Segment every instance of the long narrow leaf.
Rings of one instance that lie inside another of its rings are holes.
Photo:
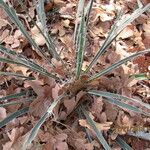
[[[101,96],[109,98],[113,98],[122,100],[126,101],[135,102],[139,103],[141,106],[145,107],[150,110],[150,105],[139,100],[131,98],[118,94],[116,94],[108,92],[93,90],[88,91],[89,94],[92,94],[97,96]]]
[[[141,73],[139,74],[133,74],[128,77],[133,78],[134,78],[138,80],[150,80],[150,77],[148,73]]]
[[[89,132],[86,127],[84,127],[84,131],[85,131],[88,142],[91,143],[92,142],[92,138],[89,133]],[[77,109],[77,114],[78,112],[79,119],[84,119],[84,116],[80,109],[81,108]]]
[[[10,122],[14,119],[28,112],[29,110],[29,108],[27,107],[19,110],[18,110],[15,112],[11,114],[3,120],[0,122],[0,128],[1,128]]]
[[[31,21],[37,28],[45,39],[46,41],[46,45],[47,43],[49,53],[53,55],[52,56],[56,58],[57,59],[62,61],[60,57],[55,48],[55,45],[54,45],[52,40],[49,34],[45,35],[38,25],[37,24],[33,19],[30,14],[29,15],[28,8],[23,4],[23,0],[18,0],[18,1],[21,6],[23,10],[24,8],[24,10],[27,15],[31,20]]]
[[[137,0],[138,7],[141,8],[143,7],[143,5],[141,1],[139,0]]]
[[[86,38],[87,27],[89,19],[90,13],[92,8],[93,2],[93,0],[90,0],[85,9],[84,8],[84,1],[82,0],[80,2],[79,0],[77,15],[77,20],[81,19],[80,20],[82,21],[77,22],[75,28],[75,35],[76,43],[75,41],[77,52],[77,64],[76,66],[77,68],[76,75],[78,79],[81,73],[82,66],[84,54]]]
[[[135,136],[133,137],[139,138],[150,141],[150,133],[149,132],[145,133],[144,131],[141,131],[137,132],[133,133],[135,132],[128,132],[128,135]],[[144,127],[143,126],[143,128],[144,128]]]
[[[25,91],[18,93],[5,96],[0,98],[0,101],[3,101],[13,99],[19,98],[23,96],[26,96],[28,92],[29,91]]]
[[[97,93],[91,92],[90,94],[98,96],[106,97],[105,98],[104,100],[114,105],[117,105],[119,107],[124,108],[128,110],[133,111],[137,113],[143,114],[147,116],[150,116],[150,114],[145,112],[139,108],[138,108],[135,106],[133,106],[129,104],[127,104],[123,102],[116,99],[112,99],[114,98],[109,95],[111,94],[105,94],[98,92],[100,93],[95,92]],[[114,96],[113,94],[112,96]]]
[[[136,107],[129,104],[127,104],[125,103],[112,98],[105,98],[107,99],[103,99],[106,101],[121,108],[124,108],[130,111],[137,112],[135,113],[143,114],[147,116],[150,116],[150,114],[142,111],[141,109]]]
[[[76,65],[77,63],[76,68],[77,68],[76,73],[76,77],[79,78],[81,73],[82,66],[84,54],[85,45],[86,37],[86,24],[84,15],[84,11],[83,9],[81,24],[80,22],[78,37],[79,43],[78,41],[77,50],[77,60]]]
[[[59,78],[55,75],[51,73],[47,72],[48,71],[37,64],[23,56],[22,57],[21,55],[17,57],[22,64],[24,66],[31,69],[31,70],[41,73],[43,75],[53,78],[57,80],[59,80]]]
[[[84,6],[84,4],[85,0],[79,0],[78,5],[76,16],[75,28],[74,35],[74,42],[76,46],[78,39],[77,38],[79,37],[77,37],[78,33],[79,25],[81,21],[79,21],[81,18]]]
[[[17,61],[7,58],[0,57],[0,62],[6,63],[10,63],[12,64],[23,65]]]
[[[16,14],[15,10],[12,6],[8,6],[3,0],[0,0],[0,4],[4,9],[6,13],[7,13],[10,18],[20,30],[22,33],[27,39],[32,46],[34,46],[35,49],[39,50],[39,52],[43,55],[46,60],[47,60],[47,58],[43,51],[41,49],[31,37],[24,27],[22,23],[20,21]]]
[[[130,56],[123,59],[113,64],[109,67],[103,70],[89,78],[88,82],[89,81],[91,81],[97,78],[99,78],[99,77],[108,73],[114,69],[118,68],[120,66],[128,61],[132,60],[132,59],[137,57],[146,53],[149,53],[150,51],[150,49],[146,49],[148,50],[141,51],[131,55]]]
[[[28,77],[18,73],[8,72],[0,72],[0,75],[9,76],[13,76],[23,78],[30,80],[35,80],[35,78],[33,77]]]
[[[95,132],[98,139],[100,143],[101,143],[105,150],[111,150],[110,146],[108,144],[104,138],[101,131],[97,129],[95,122],[92,120],[86,111],[82,106],[81,109],[81,110],[86,118],[87,121],[94,131]]]
[[[52,115],[53,110],[58,103],[62,98],[66,96],[67,95],[63,94],[61,95],[55,100],[54,101],[50,106],[44,115],[43,115],[32,129],[29,136],[27,137],[26,141],[25,141],[23,146],[24,148],[25,149],[28,145],[29,144],[31,143],[37,134],[39,129],[40,129],[41,126],[50,115]]]
[[[133,150],[120,136],[117,136],[117,138],[115,140],[121,147],[123,150]]]
[[[58,80],[60,79],[56,76],[48,72],[43,68],[39,66],[36,66],[38,65],[34,63],[30,61],[30,62],[26,60],[22,60],[22,63],[19,62],[11,59],[5,58],[0,57],[0,62],[8,63],[15,64],[19,65],[24,66],[32,70],[40,73],[45,76],[53,78],[57,80]]]
[[[20,104],[33,101],[35,98],[35,97],[27,99],[24,100],[20,100],[16,101],[8,102],[1,104],[0,103],[0,107],[4,107],[12,105]]]
[[[91,11],[94,0],[90,0],[85,10],[86,20],[86,27],[88,24],[89,18]]]
[[[43,31],[45,36],[44,35],[46,42],[46,44],[50,53],[53,57],[58,59],[59,61],[60,59],[60,58],[57,52],[50,36],[48,32],[48,30],[46,24],[46,19],[47,21],[45,12],[44,7],[44,0],[38,0],[38,4],[36,8],[37,9],[37,13],[40,21],[41,22],[43,27]]]
[[[141,14],[150,9],[150,4],[149,4],[144,7],[138,9],[133,12],[130,16],[125,18],[126,19],[122,19],[122,20],[117,22],[117,24],[116,24],[112,27],[111,31],[108,35],[108,36],[102,46],[98,51],[90,63],[85,72],[88,72],[92,66],[96,63],[98,59],[106,50],[110,45],[112,42],[120,33],[127,25],[140,16]]]
[[[10,56],[16,57],[14,58],[17,60],[12,60],[5,58],[0,58],[0,61],[8,63],[12,63],[24,66],[34,71],[41,73],[43,75],[54,78],[54,79],[59,80],[59,78],[55,75],[54,75],[51,73],[47,72],[47,70],[46,70],[34,62],[30,60],[24,56],[13,51],[9,49],[8,49],[5,47],[1,45],[0,46],[0,52],[2,52]]]
[[[115,35],[115,31],[117,27],[117,23],[120,19],[122,15],[122,11],[120,11],[117,16],[116,20],[108,34],[108,35],[103,44],[99,50],[98,52],[97,50],[97,52],[93,59],[90,63],[88,67],[86,68],[85,72],[87,73],[90,69],[96,62],[98,59],[106,50],[111,44],[111,43],[113,40],[113,38],[111,38]],[[117,38],[117,35],[116,36]]]

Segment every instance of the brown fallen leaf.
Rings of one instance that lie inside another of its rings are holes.
[[[45,77],[41,77],[37,75],[35,75],[36,80],[32,81],[25,81],[25,85],[24,85],[26,88],[31,86],[35,92],[38,96],[37,97],[30,105],[30,110],[31,114],[33,114],[35,116],[40,116],[47,111],[48,107],[50,106],[54,99],[55,98],[57,98],[59,90],[59,85],[57,84],[56,83],[54,79]]]
[[[94,115],[94,117],[95,115],[98,120],[100,119],[100,118],[103,107],[104,102],[103,104],[102,99],[103,98],[94,98],[93,105],[92,103],[91,111]]]
[[[24,127],[19,127],[21,128],[13,128],[11,132],[10,133],[8,132],[7,134],[10,140],[11,141],[9,141],[3,145],[3,150],[8,150],[9,149],[13,150],[13,146],[17,141],[17,140],[22,134],[24,130]]]
[[[134,123],[132,118],[128,115],[123,112],[125,111],[119,111],[119,113],[117,119],[117,124],[116,131],[119,131],[116,133],[121,134],[125,134],[129,131],[127,129],[131,128],[132,127]]]
[[[133,27],[134,29],[133,25],[129,25],[118,35],[117,39],[118,38],[126,39],[132,37],[134,35],[134,31]]]
[[[61,150],[68,150],[68,148],[69,150],[68,145],[66,141],[68,137],[65,133],[60,133],[62,134],[59,134],[55,136],[56,142],[54,145],[54,149]]]
[[[21,73],[25,76],[27,76],[31,73],[27,71],[29,70],[27,67],[19,66],[15,64],[8,64],[7,72],[8,71],[9,71],[17,73]]]
[[[95,22],[96,22],[96,21],[100,16],[101,21],[103,22],[112,20],[115,16],[115,12],[114,14],[115,8],[113,4],[104,5],[100,4],[97,4],[97,6],[93,8],[93,12],[94,11],[96,15],[94,17],[96,18],[92,21]]]
[[[42,46],[46,43],[46,41],[44,37],[36,26],[34,26],[31,30],[32,37],[35,41],[37,45]],[[38,27],[43,31],[43,28],[41,22],[37,22]]]
[[[6,109],[2,107],[0,107],[0,120],[2,120],[7,117]]]
[[[109,130],[111,125],[112,125],[112,122],[100,123],[95,122],[97,128],[102,131],[105,130]],[[93,131],[94,132],[91,126],[89,125],[85,119],[80,119],[79,122],[80,125],[89,129]]]

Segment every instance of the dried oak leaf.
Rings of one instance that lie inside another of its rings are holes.
[[[67,19],[65,20],[60,21],[62,22],[56,22],[52,28],[51,31],[52,34],[57,34],[58,32],[59,37],[63,37],[66,33],[66,29],[64,28],[68,28],[70,23],[71,22]],[[71,40],[69,39],[68,39],[69,41]],[[65,41],[65,40],[64,39],[64,41]]]
[[[72,2],[73,3],[69,3],[65,5],[65,6],[60,8],[59,12],[62,18],[72,20],[74,20],[74,14],[75,16],[74,12],[74,8],[76,5],[76,4]]]
[[[89,144],[86,138],[85,140],[85,133],[83,132],[75,132],[75,130],[69,129],[65,129],[67,130],[62,130],[68,135],[68,139],[67,140],[69,145],[70,145],[76,150],[93,150],[94,147],[99,148],[100,146],[98,142],[94,140],[90,143]]]
[[[27,67],[19,66],[15,64],[8,64],[7,72],[8,71],[9,71],[17,73],[21,73],[25,76],[27,76],[31,73],[27,71],[29,70]]]
[[[68,145],[66,141],[68,137],[65,133],[62,133],[55,136],[56,141],[54,145],[54,150],[68,150]]]
[[[90,142],[92,143],[87,143],[86,139],[75,139],[74,141],[75,149],[78,150],[93,150],[95,146],[96,147],[99,148],[99,144],[95,141]]]
[[[134,29],[133,25],[128,25],[118,36],[117,38],[126,39],[132,37],[134,34]]]
[[[64,70],[61,62],[56,60],[57,59],[52,58],[51,61],[53,65],[54,63],[55,68],[54,66],[54,69],[53,69],[55,73],[59,74],[60,76],[65,77],[65,70]]]
[[[55,84],[53,79],[50,79],[51,81],[50,85],[43,85],[43,82],[39,80],[31,81],[25,81],[26,85],[27,87],[27,85],[32,87],[35,92],[36,92],[38,96],[30,105],[30,111],[33,115],[38,116],[42,116],[46,111],[50,105],[52,101],[52,88],[53,88]]]
[[[143,42],[146,48],[149,48],[150,46],[149,42],[150,38],[150,19],[148,19],[146,23],[143,24],[143,25],[144,34],[143,32],[144,36]]]
[[[46,43],[46,41],[44,37],[36,26],[34,26],[31,30],[31,34],[33,39],[34,39],[37,45],[42,46]],[[37,24],[39,28],[43,31],[43,27],[41,23],[42,22],[38,22]]]
[[[7,149],[15,150],[13,147],[13,146],[17,141],[17,140],[22,134],[24,130],[24,127],[19,127],[21,128],[13,128],[11,132],[10,133],[8,132],[7,134],[10,140],[11,141],[9,141],[3,145],[3,150],[9,150]],[[17,149],[19,148],[17,147],[16,147]]]
[[[6,109],[2,107],[0,107],[0,120],[2,120],[7,117]]]
[[[139,70],[141,73],[149,72],[148,68],[150,65],[150,55],[149,54],[147,55],[141,56],[137,58],[134,60],[133,61],[134,64],[138,64]]]
[[[114,122],[115,121],[118,114],[118,110],[117,107],[112,104],[108,103],[109,102],[104,102],[105,104],[105,111],[107,118],[107,120]]]
[[[94,11],[96,15],[94,16],[95,18],[94,17],[93,22],[97,22],[96,21],[100,16],[100,19],[102,22],[109,21],[113,19],[114,19],[115,15],[115,8],[113,4],[104,5],[100,4],[97,4],[96,8],[95,6],[93,10]]]
[[[92,106],[90,110],[94,115],[95,117],[96,115],[96,118],[100,119],[101,114],[103,107],[103,105],[102,98],[96,98],[98,99],[94,98],[94,100],[92,104]]]
[[[107,130],[109,130],[111,125],[112,125],[112,122],[100,123],[95,122],[97,128],[102,131]],[[86,119],[80,119],[79,122],[80,125],[89,129],[93,131],[94,132],[91,126],[87,123]]]
[[[40,130],[38,134],[38,139],[39,137],[38,142],[40,141],[43,142],[47,143],[43,146],[43,149],[46,150],[68,150],[68,146],[67,141],[66,143],[68,137],[65,133],[61,133],[56,135],[53,135],[48,132],[43,132],[45,131]]]
[[[59,120],[60,119],[61,120],[65,120],[68,115],[74,110],[78,103],[85,94],[85,92],[81,91],[76,95],[76,99],[75,97],[70,98],[72,99],[66,98],[64,99],[63,104],[65,108],[65,110],[60,112]]]
[[[132,118],[128,115],[123,112],[125,111],[119,111],[119,113],[117,119],[117,123],[116,121],[117,125],[117,128],[120,129],[119,128],[123,130],[119,130],[118,131],[119,131],[118,134],[125,134],[129,131],[126,130],[126,127],[131,128],[132,127],[134,123],[133,118]]]

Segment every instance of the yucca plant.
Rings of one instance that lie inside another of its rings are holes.
[[[93,3],[93,0],[90,0],[86,6],[84,0],[79,0],[76,18],[77,21],[75,25],[74,40],[74,44],[76,51],[76,66],[74,76],[72,73],[66,80],[72,79],[70,84],[68,88],[63,91],[53,102],[42,117],[39,120],[31,130],[29,135],[24,143],[23,149],[25,149],[34,139],[38,132],[38,131],[47,118],[53,115],[53,111],[56,105],[61,102],[67,97],[71,98],[76,96],[81,90],[85,92],[88,95],[100,97],[104,97],[104,100],[119,107],[124,108],[131,111],[148,116],[150,115],[145,109],[140,109],[145,108],[150,111],[150,105],[141,101],[121,95],[118,93],[113,93],[92,89],[92,83],[97,80],[101,77],[109,73],[113,70],[119,67],[123,64],[139,56],[150,52],[150,48],[133,54],[115,63],[109,67],[96,73],[91,75],[90,71],[92,67],[96,64],[97,60],[105,53],[107,49],[124,28],[130,23],[137,18],[143,13],[150,9],[150,4],[143,7],[141,7],[136,10],[129,16],[124,19],[121,19],[123,13],[119,12],[115,22],[103,44],[97,52],[85,70],[82,70],[82,66],[83,64],[86,41],[86,36],[88,28],[88,24],[89,18]],[[0,57],[0,62],[6,63],[10,63],[29,68],[31,70],[49,78],[52,78],[61,83],[62,79],[55,72],[51,73],[33,61],[22,55],[1,45],[0,46],[0,52],[6,55],[4,57]],[[39,0],[37,4],[36,3],[38,17],[43,27],[42,31],[33,20],[33,22],[39,29],[41,33],[45,38],[48,49],[48,53],[54,58],[63,63],[63,68],[65,63],[60,57],[50,35],[46,26],[46,15],[44,11],[44,0]],[[51,63],[51,59],[47,57],[47,56],[37,44],[31,37],[23,25],[19,20],[13,7],[2,0],[0,0],[0,5],[5,11],[8,15],[12,21],[19,29],[36,51],[38,51],[43,57],[50,65],[50,66],[55,67],[55,65]],[[79,102],[75,110],[78,110],[82,116],[86,118],[89,124],[93,129],[96,134],[97,138],[102,145],[104,149],[108,150],[111,149],[100,130],[98,130],[93,119],[89,115],[86,110],[87,106],[86,108],[82,106],[83,101]],[[10,105],[14,105],[20,103],[29,102],[34,100],[35,96],[30,97],[28,96],[26,101],[22,101],[8,102],[8,100],[14,98],[18,98],[29,95],[31,94],[26,94],[30,91],[23,91],[23,92],[10,95],[0,98],[0,107],[2,107]],[[18,110],[0,122],[0,127],[3,127],[15,118],[29,112],[29,108],[25,107]],[[29,80],[34,80],[34,77],[26,76],[16,73],[2,71],[4,72],[0,72],[0,75],[10,76],[14,76],[20,79]],[[118,136],[116,142],[124,149],[132,149],[129,145]],[[132,105],[127,102],[135,102],[141,105],[141,108]],[[31,16],[27,12],[27,15]],[[23,1],[18,1],[21,3]]]

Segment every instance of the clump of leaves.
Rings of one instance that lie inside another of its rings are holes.
[[[39,120],[32,129],[25,142],[23,148],[25,149],[34,139],[38,132],[38,131],[47,118],[53,115],[53,111],[55,107],[58,103],[63,101],[67,97],[74,97],[82,90],[87,94],[93,95],[98,97],[102,97],[108,102],[118,106],[143,115],[149,116],[150,114],[142,109],[127,103],[128,102],[135,102],[140,104],[141,106],[150,110],[150,106],[147,104],[132,98],[117,94],[113,93],[96,90],[92,89],[91,82],[98,80],[102,76],[107,74],[113,70],[119,67],[123,64],[139,56],[150,52],[150,48],[133,54],[115,63],[106,69],[102,70],[95,74],[91,75],[90,70],[101,56],[105,53],[107,49],[124,28],[135,19],[139,17],[143,13],[150,9],[150,4],[143,7],[141,7],[136,10],[129,16],[124,19],[121,19],[122,13],[118,13],[116,20],[109,33],[105,41],[95,55],[92,60],[87,67],[85,71],[82,70],[86,41],[86,36],[88,28],[88,24],[89,18],[93,3],[93,0],[90,0],[86,6],[84,0],[79,0],[78,8],[76,18],[77,21],[75,27],[74,38],[74,42],[76,50],[76,61],[75,76],[72,75],[65,80],[69,80],[72,79],[69,85],[57,98],[53,100],[53,102],[42,117]],[[33,61],[27,58],[21,54],[7,48],[0,44],[0,52],[4,54],[9,57],[0,57],[0,62],[6,63],[10,63],[29,68],[31,70],[49,78],[53,78],[57,82],[63,82],[61,78],[54,72],[49,72],[45,69]],[[45,39],[48,48],[48,52],[51,56],[51,57],[56,59],[62,63],[65,68],[64,61],[60,57],[54,44],[48,32],[46,25],[46,16],[44,10],[44,0],[39,0],[37,4],[36,3],[38,17],[44,29],[42,29],[33,21]],[[0,0],[0,4],[13,22],[19,29],[36,51],[38,51],[43,57],[50,65],[50,66],[55,67],[47,56],[43,51],[31,37],[23,25],[19,20],[13,7],[2,0]],[[78,107],[82,115],[86,118],[88,123],[92,127],[96,134],[97,138],[102,145],[107,150],[111,149],[103,136],[102,132],[98,130],[93,119],[90,117],[85,109],[82,105],[83,102],[79,102],[77,107]],[[11,102],[5,101],[14,98],[18,98],[29,95],[27,91],[23,91],[23,92],[15,94],[9,95],[5,97],[0,98],[1,106],[16,105],[14,104],[22,103],[21,101]],[[29,108],[25,107],[13,113],[9,116],[0,122],[0,127],[3,127],[15,118],[19,116],[29,112]],[[34,80],[34,77],[26,76],[16,73],[2,71],[4,72],[0,72],[1,75],[9,76],[13,76],[27,80]],[[117,137],[116,142],[124,149],[132,149],[119,137]],[[28,102],[33,101],[34,97],[33,96],[27,100]]]

